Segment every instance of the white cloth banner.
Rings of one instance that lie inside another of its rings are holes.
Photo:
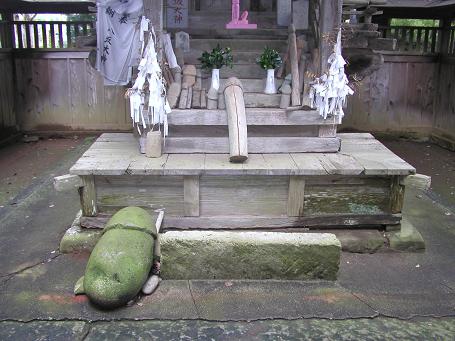
[[[139,63],[141,48],[139,40],[140,31],[139,22],[143,13],[143,0],[97,0],[97,47],[98,51],[97,56],[96,68],[104,77],[106,85],[126,85],[131,79],[131,67]]]

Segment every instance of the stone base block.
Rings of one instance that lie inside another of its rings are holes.
[[[422,236],[418,230],[405,218],[403,218],[401,224],[401,230],[398,232],[394,232],[389,234],[390,248],[394,250],[400,251],[413,252],[423,252],[425,249],[425,242]]]
[[[172,231],[161,235],[161,274],[163,279],[258,279],[303,280],[313,279],[336,280],[339,267],[341,244],[334,234],[261,232],[226,232],[204,231]]]
[[[99,229],[84,229],[80,227],[81,212],[79,212],[71,226],[65,233],[61,240],[59,250],[63,253],[81,252],[86,251],[91,252],[102,234],[103,230]]]

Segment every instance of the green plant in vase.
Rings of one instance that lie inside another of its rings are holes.
[[[219,44],[210,52],[204,51],[201,57],[198,60],[201,62],[203,70],[204,69],[212,70],[212,76],[211,87],[217,90],[220,88],[219,71],[223,66],[233,67],[233,58],[231,48],[227,47],[222,49]]]
[[[266,46],[263,51],[261,55],[258,57],[256,61],[258,65],[265,70],[267,70],[267,75],[266,84],[265,88],[264,93],[269,94],[276,94],[275,77],[275,69],[282,65],[282,59],[279,53],[274,49]]]

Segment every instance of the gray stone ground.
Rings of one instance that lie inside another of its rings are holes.
[[[72,296],[74,282],[83,274],[87,258],[87,254],[65,255],[58,252],[59,240],[74,218],[79,207],[77,193],[55,193],[51,182],[53,175],[64,174],[81,153],[89,146],[91,140],[79,139],[67,146],[67,141],[42,141],[34,145],[15,145],[0,150],[0,179],[11,178],[0,182],[0,192],[10,191],[0,204],[0,340],[7,340],[113,340],[183,339],[218,340],[230,339],[251,340],[327,339],[366,340],[396,339],[411,340],[455,340],[455,272],[454,262],[455,228],[455,212],[450,188],[455,185],[455,154],[425,143],[387,141],[388,146],[415,164],[420,172],[435,176],[434,191],[428,193],[407,191],[405,214],[426,239],[427,250],[423,253],[380,252],[372,255],[343,253],[338,282],[234,281],[163,281],[154,295],[140,298],[129,306],[111,312],[101,311],[93,307],[84,296]],[[28,165],[30,159],[36,160],[36,165]],[[41,143],[45,143],[46,153],[42,152]],[[13,158],[17,154],[28,156],[24,158]]]

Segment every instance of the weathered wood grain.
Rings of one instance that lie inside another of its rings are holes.
[[[334,123],[330,120],[325,120],[319,115],[317,111],[304,111],[300,110],[287,112],[283,109],[272,109],[248,108],[246,111],[246,121],[248,126],[263,125],[271,126],[310,125],[315,125],[322,126],[327,125],[331,127]],[[204,109],[183,110],[175,109],[168,116],[168,121],[170,125],[191,125],[216,126],[227,125],[228,122],[225,110],[202,110]]]
[[[290,176],[289,183],[288,197],[287,210],[287,215],[290,217],[299,217],[304,215],[304,205],[305,183],[305,178],[301,176]]]
[[[230,216],[204,217],[171,217],[167,216],[163,222],[163,230],[185,230],[196,229],[207,230],[217,229],[236,230],[240,229],[244,230],[265,229],[302,228],[316,229],[348,227],[354,227],[390,225],[396,225],[400,223],[401,219],[401,215],[371,215],[367,216],[355,215],[328,215],[330,216],[307,217],[279,217],[279,218],[255,216],[234,217]],[[112,214],[104,214],[97,217],[81,217],[81,226],[85,228],[103,228]]]
[[[248,137],[248,149],[250,153],[291,153],[314,152],[324,152],[329,153],[338,151],[340,147],[340,142],[339,138],[288,137]],[[187,138],[185,137],[168,137],[166,143],[164,150],[165,153],[174,154],[209,153],[229,153],[229,139],[221,137],[210,137],[212,138],[198,137]]]
[[[196,217],[200,215],[200,185],[199,176],[184,176],[184,212],[186,217]]]
[[[88,176],[81,176],[82,186],[78,188],[79,193],[80,197],[81,206],[83,215],[91,217],[96,216],[98,212],[97,201],[97,188],[95,184],[94,176],[90,175]]]

